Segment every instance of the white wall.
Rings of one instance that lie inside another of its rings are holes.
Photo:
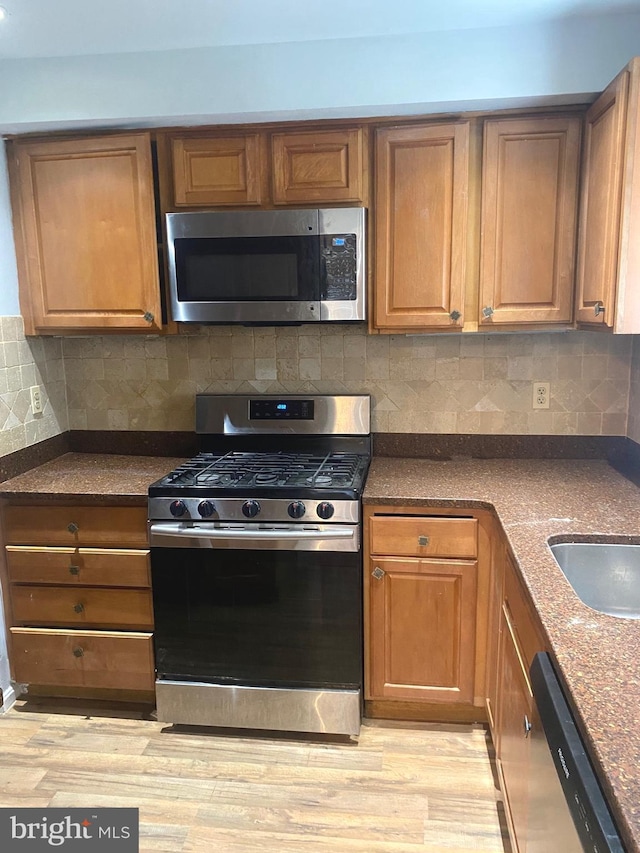
[[[633,55],[640,52],[640,14],[567,18],[542,25],[382,37],[91,56],[38,59],[11,59],[0,61],[0,130],[12,131],[90,122],[97,124],[178,121],[237,120],[261,117],[395,113],[399,106],[413,112],[482,107],[504,100],[519,102],[598,92]]]
[[[19,314],[18,296],[17,273],[14,249],[8,181],[5,152],[4,146],[0,144],[0,316],[9,316]]]

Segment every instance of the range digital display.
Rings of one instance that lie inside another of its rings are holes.
[[[271,400],[252,399],[250,402],[250,420],[313,420],[314,416],[314,400],[293,400],[289,399]]]

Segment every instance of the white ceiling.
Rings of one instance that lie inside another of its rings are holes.
[[[0,58],[64,56],[330,39],[379,36],[524,24],[577,15],[610,14],[640,11],[640,0],[170,0],[0,0],[9,15],[0,24]]]

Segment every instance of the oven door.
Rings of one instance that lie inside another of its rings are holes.
[[[357,525],[277,525],[167,522],[150,524],[151,563],[155,618],[156,687],[159,718],[165,721],[191,724],[358,734],[361,712],[362,664],[362,568]]]

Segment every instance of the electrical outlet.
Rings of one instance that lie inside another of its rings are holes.
[[[550,383],[544,382],[533,382],[533,396],[532,405],[533,409],[549,409],[550,393]]]
[[[33,415],[42,413],[43,409],[42,396],[42,391],[41,386],[35,385],[30,388],[31,402],[31,407]]]

